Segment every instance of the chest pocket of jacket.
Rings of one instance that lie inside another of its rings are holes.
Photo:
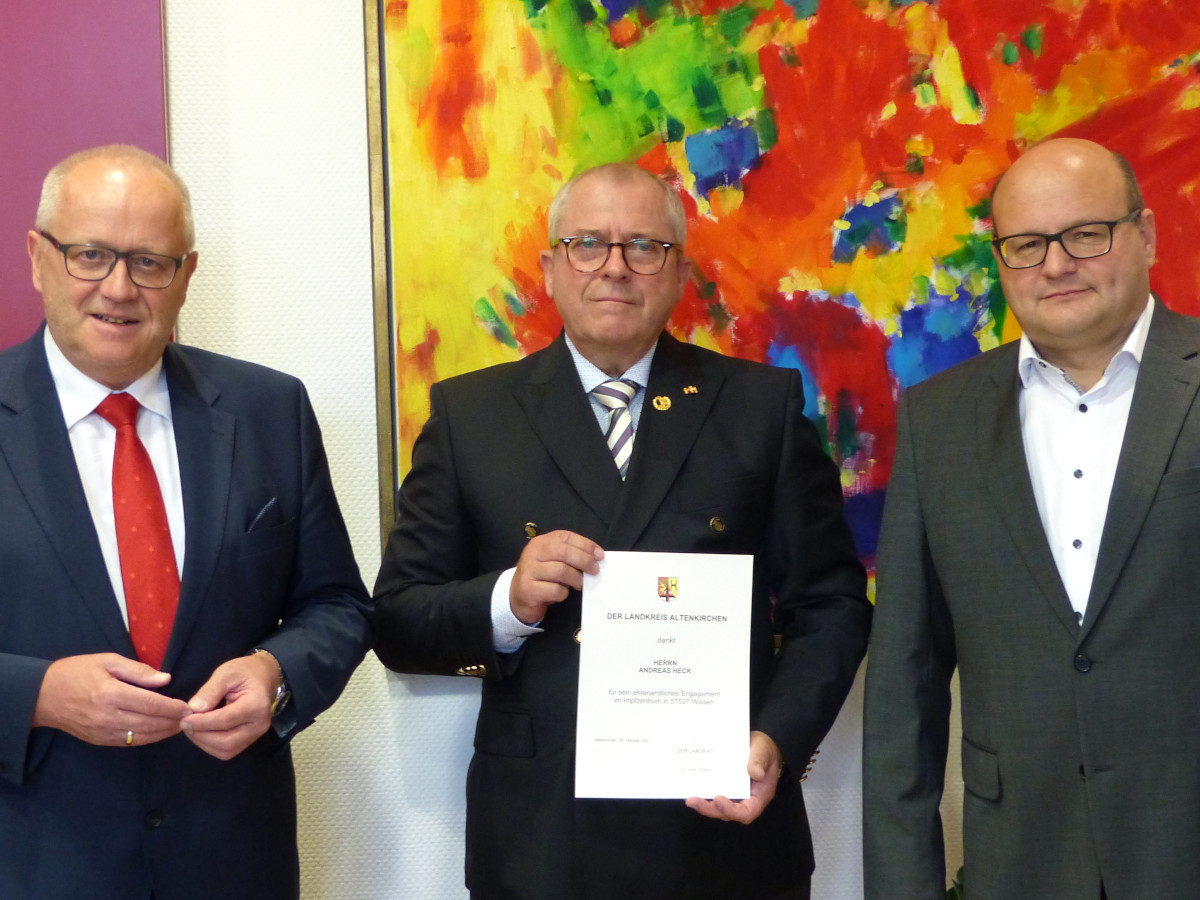
[[[1189,467],[1170,471],[1163,475],[1154,502],[1162,502],[1174,498],[1200,492],[1200,467]]]
[[[1000,799],[1001,791],[998,758],[997,754],[978,746],[963,737],[961,753],[963,786],[974,795],[984,800],[995,801]]]

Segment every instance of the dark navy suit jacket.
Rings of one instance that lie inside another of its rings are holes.
[[[96,747],[54,729],[30,727],[42,675],[54,659],[106,651],[135,656],[108,577],[39,333],[0,355],[0,898],[69,898],[189,900],[296,897],[298,893],[294,776],[288,744],[272,730],[232,761],[222,762],[198,750],[183,734],[145,747]],[[177,619],[163,667],[173,678],[164,693],[187,700],[219,665],[259,646],[278,658],[293,691],[291,719],[301,728],[336,700],[368,644],[367,600],[333,490],[317,423],[301,382],[282,373],[188,347],[170,345],[164,357],[182,485],[187,540]]]

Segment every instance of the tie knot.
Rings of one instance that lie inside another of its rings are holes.
[[[627,407],[639,388],[635,382],[618,379],[604,382],[593,389],[591,393],[595,395],[600,403],[610,410]]]
[[[130,424],[135,424],[141,407],[139,401],[128,393],[111,393],[97,406],[95,411],[117,429]]]

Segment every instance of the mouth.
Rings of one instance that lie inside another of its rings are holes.
[[[106,324],[125,326],[137,324],[138,320],[125,317],[112,316],[101,314],[92,314],[92,318]]]
[[[1064,289],[1058,290],[1052,293],[1044,295],[1043,299],[1050,300],[1071,299],[1087,292],[1087,288],[1082,288]]]

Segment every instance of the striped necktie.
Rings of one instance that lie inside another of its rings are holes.
[[[611,452],[622,479],[625,478],[633,448],[634,434],[632,419],[628,405],[640,387],[636,383],[624,380],[610,380],[594,388],[591,392],[603,406],[609,410],[609,421],[606,432],[606,442]]]

